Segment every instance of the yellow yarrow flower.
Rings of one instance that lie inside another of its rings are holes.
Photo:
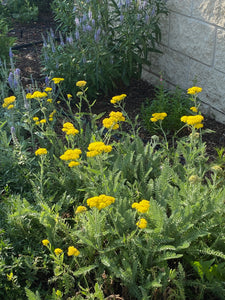
[[[84,81],[78,81],[76,82],[76,86],[81,88],[86,87],[84,86],[88,83],[87,82],[83,80]]]
[[[39,120],[39,118],[37,117],[33,117],[33,121],[35,121],[35,122]]]
[[[191,111],[192,109],[192,111],[197,113],[198,111],[198,109],[194,106],[190,108]]]
[[[68,247],[68,250],[67,255],[70,256],[78,256],[80,253],[81,252],[74,247],[75,246],[72,246]]]
[[[196,86],[189,88],[187,91],[188,94],[194,95],[198,93],[202,92],[202,88],[201,87],[197,87]]]
[[[52,88],[50,87],[46,87],[45,90],[47,92],[51,92],[52,90]]]
[[[52,77],[52,82],[53,80],[54,84],[58,84],[59,83],[62,81],[64,81],[64,78],[58,78],[54,77],[53,79]]]
[[[56,255],[60,255],[63,251],[62,249],[58,248],[57,247],[54,251],[54,252]]]
[[[79,131],[75,128],[73,124],[69,122],[67,122],[63,124],[63,126],[62,131],[66,133],[68,135],[75,135],[79,133]]]
[[[162,113],[156,113],[152,114],[152,118],[150,120],[153,122],[157,122],[159,120],[163,120],[167,115],[168,114],[164,112]]]
[[[65,151],[63,155],[60,156],[61,161],[62,160],[69,161],[71,160],[74,161],[78,159],[79,159],[81,153],[82,153],[80,149],[76,148],[77,149],[69,149]]]
[[[11,104],[6,108],[9,110],[13,108],[15,107],[13,106],[15,105]]]
[[[132,208],[135,208],[138,212],[142,213],[146,213],[149,209],[150,205],[150,201],[146,200],[143,200],[138,203],[136,202],[132,204]]]
[[[2,105],[3,108],[7,108],[10,109],[14,107],[15,106],[11,107],[9,106],[16,101],[16,97],[14,96],[9,96],[11,97],[4,98],[4,100],[2,101],[4,101]]]
[[[87,211],[87,208],[84,206],[78,206],[75,212],[75,214],[81,213]]]
[[[194,126],[201,123],[204,119],[205,118],[201,115],[197,115],[193,116],[183,116],[181,117],[181,121],[188,124],[189,125],[190,125]],[[203,127],[203,126],[204,125],[200,126]]]
[[[102,194],[98,196],[97,196],[87,199],[87,205],[91,208],[95,207],[100,210],[110,205],[115,202],[115,198],[110,196],[104,195],[106,194]]]
[[[119,95],[112,97],[113,98],[109,101],[113,104],[117,104],[116,103],[121,101],[125,99],[126,96],[127,98],[127,95],[126,94],[123,94]]]
[[[87,157],[93,157],[99,155],[104,152],[107,153],[112,151],[112,146],[108,145],[106,145],[102,142],[92,142],[94,143],[90,143],[88,147]]]
[[[102,122],[103,124],[103,125],[105,128],[115,130],[119,128],[119,124],[116,122],[111,118],[105,118],[105,120],[104,118]]]
[[[68,165],[71,169],[72,167],[80,165],[80,163],[76,161],[71,161]]]
[[[71,94],[67,94],[68,101],[69,100],[73,97],[72,96]]]
[[[147,227],[147,223],[146,219],[142,218],[135,224],[141,229],[143,229]]]
[[[35,151],[35,155],[37,156],[40,155],[38,156],[45,155],[47,154],[47,149],[45,148],[40,148]]]
[[[50,98],[48,99],[47,100],[48,103],[52,103],[54,101]]]
[[[46,123],[47,122],[46,119],[41,119],[40,122],[42,124]]]
[[[38,91],[35,91],[32,95],[28,95],[30,96],[28,97],[27,96],[26,94],[26,98],[30,98],[32,99],[35,98],[40,99],[38,98],[43,98],[48,96],[47,93]]]
[[[43,241],[42,239],[42,243],[45,247],[46,246],[50,243],[49,240],[45,239]]]

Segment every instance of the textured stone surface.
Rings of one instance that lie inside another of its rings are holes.
[[[220,29],[217,29],[217,39],[215,51],[215,68],[220,71],[225,73],[225,28],[224,30]]]
[[[206,64],[211,65],[213,60],[213,56],[215,40],[215,27],[208,24],[197,21],[188,17],[183,16],[176,14],[171,15],[171,20],[169,40],[169,46],[174,49],[195,59],[201,61]]]
[[[168,0],[167,3],[168,8],[173,11],[186,15],[191,15],[192,0]]]
[[[217,120],[224,123],[225,122],[225,115],[223,117],[223,113],[225,114],[225,78],[224,74],[209,67],[199,63],[193,60],[190,65],[189,82],[188,80],[189,86],[192,85],[192,81],[195,77],[198,80],[197,85],[202,87],[204,91],[200,94],[199,98],[210,106],[211,110],[213,110],[213,107],[221,112],[218,116],[220,116],[220,120],[216,115]],[[223,121],[222,116],[224,119]]]
[[[193,3],[193,11],[192,16],[218,26],[225,27],[225,1],[223,0],[194,0]]]
[[[161,43],[164,45],[168,46],[169,40],[169,24],[170,14],[169,12],[168,16],[164,15],[160,16],[160,21],[161,37]]]
[[[179,85],[182,89],[184,86],[188,79],[189,62],[189,58],[182,54],[178,53],[177,52],[166,47],[162,47],[161,50],[164,52],[161,55],[153,54],[150,59],[152,64],[150,70],[152,73],[157,75],[161,72],[163,76],[167,81],[176,85]]]

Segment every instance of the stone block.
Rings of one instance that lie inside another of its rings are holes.
[[[169,10],[180,13],[186,15],[191,15],[192,1],[193,0],[168,0],[167,2],[167,6]]]
[[[216,34],[215,33],[215,27],[211,25],[207,24],[191,18],[173,13],[171,13],[171,19],[169,39],[169,46],[173,49],[188,56],[204,63],[208,65],[211,65],[213,61],[214,47]]]
[[[150,59],[152,64],[151,65],[149,69],[150,72],[154,74],[158,75],[161,73],[164,79],[170,83],[177,85],[182,88],[183,88],[188,79],[189,65],[189,58],[186,56],[177,52],[166,47],[161,47],[163,54],[158,55],[156,54],[151,54],[151,55]]]
[[[206,22],[223,27],[225,27],[225,1],[217,0],[194,0],[193,3],[193,7],[192,16],[198,19],[203,20]]]
[[[217,29],[217,36],[215,52],[215,62],[214,67],[218,70],[225,73],[225,29]]]

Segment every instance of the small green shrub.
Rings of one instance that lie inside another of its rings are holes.
[[[38,8],[32,1],[26,0],[8,0],[0,3],[0,11],[4,12],[4,17],[7,17],[19,22],[24,23],[28,23],[37,19],[38,15]]]
[[[180,119],[183,115],[191,114],[190,108],[193,104],[188,95],[183,90],[178,87],[174,90],[165,90],[162,80],[155,91],[155,95],[154,99],[147,99],[145,103],[141,106],[141,116],[143,123],[144,127],[151,133],[155,133],[159,131],[158,127],[156,128],[150,120],[152,114],[156,112],[160,113],[165,112],[167,113],[167,117],[163,121],[163,127],[166,133],[171,133],[176,131],[180,129],[184,125]]]

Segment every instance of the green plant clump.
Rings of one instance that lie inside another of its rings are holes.
[[[10,47],[12,47],[15,41],[15,38],[11,37],[8,36],[9,28],[5,18],[1,18],[0,21],[0,63],[2,64],[4,60],[9,60],[9,53]]]
[[[142,103],[141,112],[141,116],[144,127],[152,134],[159,132],[160,129],[158,127],[152,126],[151,122],[149,122],[151,118],[153,113],[158,112],[162,112],[167,111],[167,117],[164,121],[164,127],[167,133],[174,133],[182,127],[182,123],[180,119],[182,116],[191,113],[190,108],[194,105],[189,97],[182,89],[178,87],[174,90],[166,90],[164,86],[163,80],[161,78],[159,85],[156,87],[155,92],[154,99],[147,99],[143,105]]]
[[[7,17],[9,21],[10,19],[23,23],[28,23],[37,19],[39,10],[38,11],[38,7],[34,4],[32,0],[10,0],[4,1],[4,0],[0,2],[0,15],[3,15],[4,18]]]
[[[161,38],[161,33],[159,23],[160,16],[167,13],[166,2],[162,0],[144,1],[131,0],[123,1],[106,0],[102,1],[91,0],[83,2],[70,0],[53,0],[52,7],[56,20],[59,24],[60,33],[59,34],[60,42],[55,42],[55,37],[52,31],[48,36],[47,41],[44,41],[43,56],[43,61],[44,73],[51,76],[59,76],[65,78],[65,89],[69,89],[74,93],[74,89],[70,89],[76,81],[82,78],[89,82],[89,89],[88,93],[89,97],[95,97],[97,93],[106,93],[122,83],[128,84],[131,78],[140,78],[143,64],[149,64],[148,56],[150,52],[161,52],[157,49],[157,45]]]
[[[223,165],[208,162],[206,147],[202,140],[204,118],[198,110],[197,94],[202,90],[198,87],[193,87],[187,91],[195,104],[195,112],[181,117],[183,126],[189,129],[190,134],[178,140],[175,147],[169,148],[164,128],[167,112],[155,111],[150,124],[158,124],[163,134],[163,139],[154,134],[145,144],[138,134],[138,118],[131,120],[125,110],[126,94],[116,95],[110,101],[114,108],[107,116],[92,114],[92,108],[95,103],[87,98],[88,83],[83,79],[75,83],[77,91],[76,96],[62,93],[61,87],[65,78],[52,78],[48,85],[41,87],[31,86],[31,91],[25,91],[19,81],[7,95],[8,69],[1,66],[3,80],[0,84],[1,99],[0,114],[0,243],[0,299],[77,299],[109,299],[113,294],[125,299],[199,299],[225,299],[225,205],[224,172]],[[131,130],[125,133],[120,127],[125,122]],[[84,102],[89,108],[85,111],[81,110]],[[12,74],[17,76],[16,70],[11,69]],[[115,139],[115,134],[120,136],[119,141]]]

